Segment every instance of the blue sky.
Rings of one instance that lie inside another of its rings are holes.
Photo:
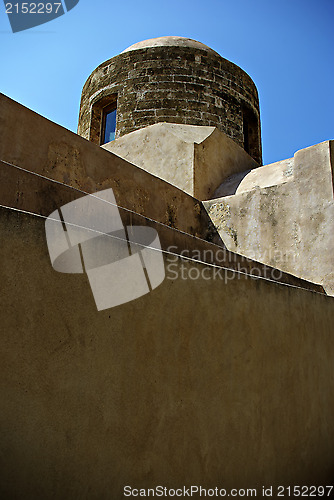
[[[130,45],[144,39],[169,35],[185,36],[203,42],[245,70],[255,82],[259,90],[261,110],[263,155],[264,164],[291,157],[296,150],[333,138],[334,96],[334,0],[167,0],[129,0],[113,2],[109,0],[80,0],[77,6],[66,14],[40,27],[12,34],[4,5],[0,3],[0,91],[53,121],[76,132],[81,91],[85,80],[97,65],[122,51]]]

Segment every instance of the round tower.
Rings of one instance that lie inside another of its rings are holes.
[[[197,41],[181,37],[168,36],[143,41],[131,46],[121,53],[98,66],[86,81],[82,93],[78,130],[78,134],[95,143],[100,145],[136,130],[160,122],[217,127],[247,151],[258,163],[262,163],[260,117],[258,93],[254,83],[247,73],[205,45]]]

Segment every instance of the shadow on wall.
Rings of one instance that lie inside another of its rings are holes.
[[[230,176],[217,188],[212,197],[213,199],[227,196],[235,194],[238,188],[242,181],[247,175],[251,170],[247,170],[244,172],[238,173]]]

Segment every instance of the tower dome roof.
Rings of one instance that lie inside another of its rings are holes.
[[[195,49],[199,49],[208,52],[218,55],[220,55],[212,49],[206,45],[198,41],[189,38],[177,36],[166,36],[144,40],[132,45],[125,49],[122,53],[123,53],[135,50],[166,46],[181,47],[187,47]]]

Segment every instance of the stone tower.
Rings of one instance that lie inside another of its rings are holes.
[[[181,37],[168,36],[143,41],[131,46],[121,53],[97,67],[90,76],[84,86],[81,101],[78,134],[99,145],[134,131],[160,122],[215,127],[222,131],[246,151],[258,164],[262,164],[260,117],[258,93],[254,82],[244,71],[205,45],[197,41]]]

